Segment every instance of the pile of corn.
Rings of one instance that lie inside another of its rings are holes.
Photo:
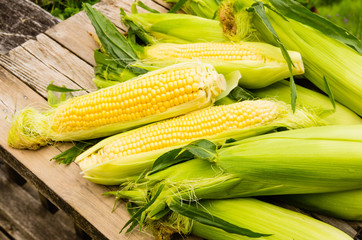
[[[127,201],[131,219],[124,227],[130,226],[129,231],[139,225],[152,231],[157,239],[169,239],[173,233],[192,234],[208,239],[348,239],[352,238],[334,227],[305,215],[265,202],[270,197],[305,209],[348,220],[362,221],[362,69],[361,42],[326,20],[314,15],[292,0],[255,2],[251,0],[167,0],[176,4],[173,13],[180,8],[190,14],[157,13],[136,0],[129,15],[122,10],[122,20],[129,28],[127,38],[103,15],[86,4],[85,9],[97,33],[100,49],[95,51],[95,82],[99,90],[88,94],[68,99],[42,112],[32,108],[23,109],[14,118],[8,137],[8,144],[16,149],[35,149],[59,141],[77,141],[99,138],[103,139],[78,155],[75,160],[86,179],[99,184],[121,186],[120,190],[106,193]],[[307,78],[328,95],[294,84],[293,75]],[[153,12],[137,14],[137,5]],[[263,195],[263,201],[251,198]]]

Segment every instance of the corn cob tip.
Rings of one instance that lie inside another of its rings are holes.
[[[51,141],[46,137],[45,130],[49,124],[48,119],[45,115],[33,108],[26,108],[20,112],[15,116],[8,134],[8,142],[9,146],[18,149],[25,149],[36,150],[43,146],[47,145]]]

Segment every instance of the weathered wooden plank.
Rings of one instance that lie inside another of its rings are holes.
[[[88,90],[96,90],[96,86],[91,80],[94,76],[93,67],[79,58],[68,50],[63,47],[47,36],[43,34],[39,34],[36,38],[36,41],[31,40],[23,44],[22,47],[26,49],[30,53],[42,62],[43,64],[65,76],[77,84],[81,87]]]
[[[95,65],[93,55],[93,51],[98,48],[95,42],[89,34],[90,33],[95,34],[94,29],[84,11],[83,11],[60,23],[47,31],[46,32],[47,35],[74,53],[82,59],[92,65]],[[125,29],[120,20],[120,7],[124,8],[128,12],[133,1],[123,0],[104,0],[94,6],[111,20],[119,29],[121,31]],[[144,3],[161,12],[165,12],[167,10],[158,4],[150,0],[144,1]],[[147,11],[139,7],[139,12],[145,12]]]
[[[41,203],[35,199],[21,187],[10,181],[6,178],[4,171],[0,167],[0,212],[2,216],[6,216],[12,223],[13,228],[15,228],[30,240],[48,240],[50,235],[54,239],[75,239],[75,232],[73,228],[67,227],[55,216],[42,207]]]
[[[60,22],[60,20],[54,17],[50,14],[37,5],[32,2],[28,0],[0,0],[0,20],[1,24],[0,37],[0,53],[5,54],[10,50],[20,45],[26,41],[33,38],[38,34],[45,31],[52,26]]]
[[[9,51],[9,55],[0,55],[0,64],[15,75],[25,83],[44,97],[47,97],[47,92],[46,88],[51,81],[57,85],[64,85],[70,88],[81,88],[79,85],[73,82],[68,78],[62,74],[55,70],[50,68],[43,63],[26,50],[21,46]],[[76,94],[80,94],[78,91]]]
[[[42,104],[46,104],[44,99],[15,77],[3,68],[0,67],[0,85],[3,86],[0,90],[0,157],[26,179],[32,183],[40,192],[57,206],[73,217],[80,227],[93,237],[101,239],[149,239],[149,236],[135,231],[127,235],[117,233],[129,218],[128,214],[123,203],[113,214],[111,211],[115,199],[104,197],[101,194],[109,190],[108,188],[89,182],[81,177],[79,168],[75,163],[68,166],[60,165],[52,161],[48,161],[51,157],[59,153],[58,149],[52,146],[43,148],[37,151],[16,150],[9,147],[6,141],[7,135],[10,125],[5,119],[10,118],[15,109],[21,108],[29,104],[29,102],[37,102]],[[25,96],[28,97],[23,101],[18,101]],[[8,94],[10,88],[13,94]]]
[[[75,54],[85,61],[92,65],[96,65],[95,64],[93,56],[93,51],[98,48],[96,43],[89,34],[88,31],[95,34],[87,17],[84,11],[83,11],[56,25],[45,32],[46,34]]]
[[[1,227],[0,233],[2,232],[7,235],[6,238],[3,238],[6,240],[11,238],[9,238],[11,235],[12,239],[10,240],[15,240],[13,239],[20,240],[27,240],[27,237],[18,229],[12,224],[11,220],[4,216],[5,215],[0,214],[0,229]],[[0,235],[0,239],[3,239],[2,236]]]
[[[8,238],[8,236],[4,234],[6,233],[2,231],[1,226],[0,224],[0,239],[5,240],[10,240],[12,239]]]

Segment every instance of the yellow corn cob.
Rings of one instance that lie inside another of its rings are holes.
[[[243,138],[247,136],[254,135],[269,131],[281,125],[281,120],[277,124],[277,120],[283,119],[289,111],[289,106],[280,102],[265,100],[257,100],[255,101],[247,101],[231,104],[211,107],[184,115],[179,117],[149,125],[105,139],[79,156],[76,160],[86,175],[84,176],[93,181],[106,184],[104,181],[97,181],[103,178],[117,178],[128,177],[140,173],[146,168],[152,166],[154,160],[165,152],[169,151],[177,146],[182,146],[198,139],[207,139],[221,143],[230,138],[237,139]],[[301,124],[305,124],[305,112],[301,115],[299,111],[295,116]],[[109,184],[118,183],[118,179]],[[253,128],[255,130],[247,131],[247,129]]]
[[[170,66],[138,77],[129,81],[85,95],[70,99],[56,108],[45,113],[26,110],[16,119],[9,133],[8,141],[11,147],[35,149],[51,141],[81,140],[106,136],[140,125],[176,116],[211,105],[215,99],[226,87],[225,78],[216,72],[212,66],[199,63],[184,63]]]
[[[239,82],[241,86],[252,89],[264,87],[290,76],[289,68],[279,48],[265,43],[256,42],[222,43],[207,42],[205,43],[175,44],[173,43],[159,43],[145,47],[141,59],[142,63],[163,67],[173,63],[188,61],[192,59],[198,59],[206,63],[212,64],[219,73],[225,74],[236,70],[240,71],[242,77]],[[293,71],[293,75],[299,75],[304,73],[304,66],[300,53],[293,51],[288,51],[294,64]]]

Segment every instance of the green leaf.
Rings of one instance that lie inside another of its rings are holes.
[[[252,5],[252,8],[261,19],[266,27],[273,36],[274,40],[276,41],[280,48],[283,56],[287,63],[290,74],[290,80],[291,100],[291,104],[293,112],[295,112],[296,102],[297,98],[296,87],[294,80],[292,71],[292,67],[295,67],[284,45],[280,39],[279,38],[276,32],[268,18],[266,14],[263,2],[257,2]],[[269,8],[271,7],[269,5],[264,5]],[[271,9],[275,12],[278,12],[274,9]]]
[[[245,228],[240,227],[222,219],[202,210],[191,205],[187,203],[183,203],[179,198],[173,198],[168,205],[171,210],[179,214],[187,217],[193,220],[203,224],[221,229],[227,232],[237,234],[248,237],[255,238],[266,236],[271,236],[271,234],[267,234],[257,233]]]
[[[216,157],[216,151],[217,147],[213,142],[206,140],[202,139],[193,142],[185,146],[180,148],[174,149],[165,153],[158,158],[154,163],[152,169],[146,174],[150,175],[176,164],[193,159],[196,157],[199,158],[211,160]]]
[[[187,0],[179,0],[169,11],[169,13],[175,13],[179,10],[180,10],[182,6],[186,3]]]
[[[144,2],[138,1],[136,1],[136,4],[140,7],[150,12],[154,13],[158,13],[160,12],[156,10],[151,8],[143,3]]]
[[[49,106],[54,107],[55,107],[61,102],[59,98],[55,95],[53,91],[48,90],[48,102]]]
[[[173,165],[180,163],[184,161],[190,160],[194,158],[193,154],[187,151],[186,150],[185,152],[183,148],[177,148],[165,153],[166,154],[161,155],[154,163],[152,169],[146,174],[150,175],[167,168]]]
[[[71,148],[59,154],[51,159],[51,160],[55,160],[59,163],[68,165],[75,160],[76,157],[83,152],[88,148],[91,146],[95,145],[96,143],[100,141],[100,139],[93,139],[93,140],[78,142],[76,142],[74,146]]]
[[[335,101],[334,96],[329,85],[325,76],[323,76],[325,86],[326,92],[332,104],[334,110],[336,109],[336,105]]]
[[[47,89],[48,91],[61,92],[65,92],[63,93],[70,92],[83,91],[86,89],[70,89],[63,86],[63,87],[58,86],[51,83],[47,86],[46,90]]]
[[[131,224],[132,224],[130,228],[127,229],[127,233],[133,230],[135,226],[137,226],[136,222],[137,223],[139,224],[138,219],[145,210],[155,202],[157,198],[161,193],[164,187],[164,184],[161,184],[156,193],[150,201],[136,212],[131,218],[123,227],[120,232],[121,233],[125,228]]]
[[[332,22],[312,12],[297,2],[292,0],[270,0],[273,6],[282,14],[287,17],[295,20],[311,27],[318,30],[324,34],[345,44],[349,46],[362,55],[362,42],[346,30],[338,26]]]
[[[256,98],[253,94],[253,93],[241,87],[237,86],[232,90],[228,96],[229,97],[234,100],[239,102],[241,101],[248,100],[252,100]]]
[[[217,154],[216,153],[217,145],[212,142],[208,140],[202,139],[200,140],[195,141],[184,147],[185,150],[187,150],[192,153],[195,157],[203,159],[212,160],[216,157]]]
[[[98,37],[101,42],[104,49],[120,66],[125,67],[139,59],[137,55],[129,44],[127,40],[117,29],[114,24],[98,11],[94,9],[88,4],[84,4],[84,8],[86,13],[91,21],[96,31]]]

